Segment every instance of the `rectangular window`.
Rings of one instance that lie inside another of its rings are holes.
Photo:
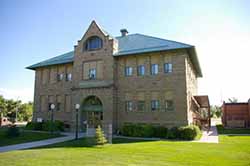
[[[49,78],[49,70],[47,69],[42,69],[42,84],[46,84],[48,82]]]
[[[138,68],[138,76],[142,76],[145,75],[145,69],[144,65],[139,65]]]
[[[138,111],[144,111],[145,109],[145,101],[138,101],[138,107],[137,105],[138,109],[137,107]]]
[[[61,73],[57,75],[57,81],[62,81],[64,76],[63,73]]]
[[[96,69],[94,67],[93,69],[89,69],[89,79],[96,79]]]
[[[72,81],[72,74],[71,73],[67,73],[66,76],[66,81]]]
[[[62,96],[58,95],[56,97],[56,110],[59,111],[61,110],[61,97]]]
[[[125,67],[125,76],[132,76],[133,72],[133,68],[131,67]]]
[[[65,95],[65,111],[67,112],[71,112],[71,96],[69,95]]]
[[[158,64],[152,64],[151,67],[151,75],[157,75],[158,73]]]
[[[151,110],[154,111],[159,110],[160,106],[159,100],[152,100],[151,103]]]
[[[40,99],[40,110],[43,111],[47,111],[46,101],[46,97],[45,96],[41,96]]]
[[[173,111],[174,109],[174,107],[173,100],[166,100],[165,103],[165,109],[168,111]]]
[[[132,101],[126,101],[126,111],[132,111],[133,110],[133,106]]]
[[[61,110],[60,105],[61,107],[61,103],[57,102],[56,109],[58,111],[60,111]]]
[[[171,73],[172,71],[172,64],[170,63],[165,63],[164,66],[164,72],[167,73]]]

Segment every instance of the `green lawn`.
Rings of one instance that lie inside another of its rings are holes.
[[[235,129],[226,129],[222,127],[224,126],[220,125],[216,125],[217,129],[219,134],[250,134],[250,129],[241,128]]]
[[[99,165],[101,166],[106,165],[111,166],[124,165],[130,165],[132,166],[141,165],[159,166],[163,165],[170,166],[182,166],[195,165],[199,166],[206,165],[213,166],[246,165],[250,165],[250,136],[220,136],[220,144],[212,144],[191,142],[179,141],[138,141],[136,142],[132,140],[122,139],[115,139],[113,144],[100,147],[91,146],[92,140],[90,139],[83,139],[76,141],[71,141],[50,146],[36,149],[8,152],[6,153],[0,153],[0,165],[23,166],[51,166],[49,165],[58,166]]]
[[[22,143],[28,142],[41,140],[45,139],[58,137],[62,135],[58,134],[54,134],[52,135],[48,133],[40,133],[28,131],[21,131],[21,132],[20,136],[12,138],[10,138],[6,137],[5,132],[6,129],[2,129],[1,127],[0,134],[0,147],[3,146]]]

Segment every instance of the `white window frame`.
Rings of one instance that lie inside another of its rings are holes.
[[[126,101],[125,103],[125,107],[126,111],[133,111],[133,102],[131,101]]]
[[[130,66],[126,66],[125,69],[125,76],[132,76],[133,74],[133,68]]]
[[[167,73],[172,73],[173,69],[173,67],[172,63],[164,63],[164,72]]]
[[[97,78],[97,74],[96,76],[97,72],[96,74],[96,68],[93,68],[89,69],[89,79],[93,80]],[[92,74],[92,72],[93,72],[93,73]]]
[[[140,65],[138,66],[138,76],[144,76],[145,75],[145,66],[144,65]],[[142,72],[142,71],[144,71]],[[142,70],[143,69],[143,70]]]
[[[157,64],[151,64],[151,75],[157,75],[159,72],[159,65]]]

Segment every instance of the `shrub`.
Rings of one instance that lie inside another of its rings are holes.
[[[122,135],[127,136],[132,136],[134,132],[133,132],[135,125],[133,125],[135,124],[125,123],[122,127],[120,131]]]
[[[61,121],[57,120],[54,122],[57,130],[60,131],[64,131],[64,123]]]
[[[153,127],[152,125],[148,124],[125,124],[121,129],[121,134],[125,136],[136,137],[155,137],[162,138],[175,139],[192,140],[196,138],[197,136],[201,135],[201,132],[198,126],[193,125],[189,126],[178,127],[174,127],[169,130],[166,128],[162,126]]]
[[[165,138],[167,136],[168,128],[161,126],[158,126],[154,127],[154,132],[153,136],[156,137],[161,138]]]
[[[53,130],[56,131],[64,131],[64,123],[60,121],[57,120],[52,123],[51,121],[39,122],[28,122],[25,128],[25,129],[32,130],[50,131],[51,129],[52,124],[53,126]]]
[[[19,128],[14,125],[13,125],[9,127],[6,132],[6,136],[9,137],[18,137],[20,134]]]
[[[34,122],[28,122],[25,127],[25,129],[30,130],[34,130]]]
[[[198,136],[202,133],[201,132],[198,126],[192,125],[188,126],[181,127],[179,128],[180,132],[180,139],[187,140],[193,140]]]
[[[143,137],[153,137],[154,135],[154,129],[152,125],[146,124],[147,125],[143,125],[142,128],[143,133]]]
[[[96,145],[105,145],[103,144],[107,143],[107,141],[103,132],[100,126],[98,124],[98,128],[97,126],[95,135]]]
[[[168,129],[167,136],[165,136],[169,139],[179,139],[180,137],[180,132],[178,127],[172,127],[169,131]]]
[[[152,125],[146,124],[125,124],[121,129],[121,131],[120,129],[122,135],[126,136],[137,137],[153,137],[154,135],[154,129]]]
[[[42,130],[42,126],[44,124],[41,122],[28,122],[25,128],[25,129],[32,130]]]
[[[57,120],[53,122],[49,121],[47,121],[42,124],[42,130],[45,131],[50,131],[53,126],[53,131],[64,131],[64,123],[60,121]]]

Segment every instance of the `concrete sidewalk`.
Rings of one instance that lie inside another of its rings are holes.
[[[37,147],[44,146],[57,143],[63,142],[75,139],[75,133],[61,133],[66,136],[64,136],[56,138],[49,139],[38,141],[31,142],[19,144],[12,145],[0,147],[0,153],[2,152],[6,152],[16,150],[27,149]],[[85,136],[85,133],[79,133],[79,138],[81,138]]]
[[[212,119],[211,123],[211,127],[209,131],[203,131],[201,139],[197,141],[193,141],[195,142],[210,143],[219,143],[219,138],[216,126],[217,121],[216,121]]]
[[[202,131],[202,136],[200,140],[196,141],[193,142],[209,143],[219,143],[218,133],[217,130],[216,126],[211,126],[210,130],[208,131]]]

